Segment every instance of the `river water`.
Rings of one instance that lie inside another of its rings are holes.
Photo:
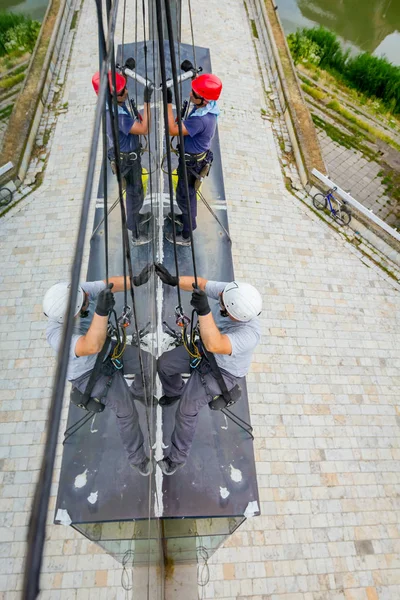
[[[1,0],[0,5],[0,10],[8,10],[14,12],[22,13],[31,17],[37,20],[42,21],[48,5],[48,0]]]
[[[400,0],[275,0],[281,21],[286,34],[293,32],[299,27],[312,27],[316,25],[321,25],[336,33],[346,45],[356,51],[367,51],[378,56],[386,55],[389,61],[400,66]]]

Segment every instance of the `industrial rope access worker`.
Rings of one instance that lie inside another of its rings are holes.
[[[144,199],[144,191],[142,179],[141,148],[139,136],[147,134],[149,130],[150,108],[150,101],[153,89],[147,86],[144,91],[144,108],[141,120],[137,120],[131,113],[126,105],[126,101],[128,97],[127,83],[125,77],[116,72],[116,89],[118,108],[119,141],[121,166],[121,173],[125,180],[126,192],[127,227],[132,233],[132,240],[134,245],[140,245],[149,242],[148,229],[148,223],[151,217],[151,212],[140,214]],[[111,126],[110,114],[107,106],[106,124],[108,144],[108,156],[114,173],[114,164],[115,156]],[[98,95],[100,84],[100,75],[98,71],[93,75],[92,82],[94,90]],[[112,92],[112,75],[109,71],[109,85]]]
[[[186,164],[191,212],[192,231],[196,229],[197,203],[195,184],[199,175],[206,165],[211,165],[213,158],[213,154],[210,149],[212,140],[215,134],[219,109],[216,102],[220,96],[222,89],[222,82],[218,77],[212,74],[203,74],[193,80],[190,96],[190,101],[194,106],[187,119],[182,122],[182,130],[185,137],[184,141],[185,159]],[[177,236],[176,243],[185,246],[190,246],[190,230],[189,215],[186,196],[183,163],[179,157],[178,171],[178,180],[176,194],[176,201],[183,215],[176,216],[177,228],[180,232]],[[168,101],[168,113],[169,135],[174,136],[179,136],[179,129],[174,117],[172,107],[172,93],[169,87],[167,91]],[[174,242],[172,233],[166,232],[166,237],[169,241]]]
[[[213,353],[221,375],[229,393],[238,383],[239,379],[246,375],[251,365],[252,354],[260,340],[260,324],[258,318],[262,308],[262,300],[258,291],[251,284],[234,282],[228,283],[211,281],[198,277],[198,289],[194,289],[194,277],[187,276],[173,277],[162,264],[155,264],[156,271],[163,283],[173,286],[179,285],[180,289],[192,292],[191,304],[197,311],[199,321],[201,344],[208,353]],[[221,394],[222,390],[203,351],[201,360],[195,368],[191,368],[191,358],[183,345],[165,353],[158,359],[158,372],[162,385],[164,394],[159,401],[160,406],[169,406],[180,400],[176,415],[175,427],[172,434],[170,453],[157,463],[165,475],[171,475],[184,466],[194,437],[200,409]],[[191,373],[185,385],[181,373]],[[209,305],[208,298],[219,301],[213,304],[212,311]]]
[[[90,394],[91,398],[95,398],[115,413],[117,425],[130,465],[145,477],[152,472],[152,464],[144,451],[144,439],[139,423],[138,413],[133,400],[144,402],[144,392],[142,384],[138,347],[130,345],[126,346],[122,359],[124,374],[135,374],[135,379],[130,389],[121,370],[115,370],[110,357],[116,342],[110,341],[110,346]],[[81,283],[78,289],[75,308],[75,322],[69,354],[69,362],[67,376],[73,387],[84,393],[97,358],[106,341],[108,325],[108,316],[115,303],[113,291],[119,292],[124,290],[124,276],[109,278],[109,286],[103,281]],[[62,339],[63,323],[67,309],[70,287],[69,283],[63,282],[54,285],[46,292],[43,302],[43,310],[48,319],[46,333],[47,341],[57,353]],[[142,355],[146,384],[147,398],[151,397],[151,377],[152,359],[150,354],[142,351]],[[134,280],[134,285],[138,286],[147,282],[152,268],[146,266]],[[126,286],[131,285],[127,279]]]

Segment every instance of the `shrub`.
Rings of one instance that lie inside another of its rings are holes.
[[[0,56],[17,53],[32,52],[41,26],[39,22],[31,19],[23,15],[15,14],[4,12],[0,12]]]
[[[300,29],[288,36],[288,42],[295,64],[301,60],[305,62],[310,62],[331,72],[343,82],[370,97],[381,99],[388,110],[395,114],[400,114],[400,67],[392,65],[387,59],[373,56],[368,53],[363,53],[353,57],[349,57],[349,51],[344,52],[335,34],[322,27],[307,29]]]
[[[294,63],[297,64],[300,60],[303,62],[309,62],[318,65],[320,61],[320,47],[298,30],[295,34],[290,34],[287,39]]]
[[[0,89],[8,89],[19,83],[24,80],[25,76],[25,75],[24,71],[20,73],[0,80]]]
[[[324,99],[325,97],[326,99],[326,94],[322,91],[312,87],[304,83],[301,86],[303,90],[304,91],[315,99],[319,101]]]

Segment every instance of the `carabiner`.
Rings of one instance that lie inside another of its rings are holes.
[[[193,358],[190,363],[191,370],[192,369],[196,369],[200,363],[202,359],[202,357],[196,357],[198,358]]]
[[[111,360],[115,368],[115,369],[120,370],[123,368],[123,363],[119,359],[115,359],[111,358]]]

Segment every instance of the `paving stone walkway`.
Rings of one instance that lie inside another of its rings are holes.
[[[210,47],[213,70],[224,79],[219,130],[236,276],[255,284],[264,295],[263,340],[256,353],[248,380],[262,516],[248,520],[209,560],[210,582],[198,591],[202,598],[269,600],[397,600],[400,596],[399,462],[400,454],[400,411],[398,404],[400,350],[398,289],[384,275],[286,190],[278,158],[277,144],[270,122],[261,117],[261,108],[267,111],[245,8],[241,1],[211,2],[193,5],[196,45]],[[63,98],[69,110],[58,117],[43,186],[1,220],[0,316],[2,373],[0,388],[1,476],[0,503],[0,599],[20,599],[27,522],[43,446],[46,417],[55,363],[44,337],[45,322],[40,312],[43,293],[53,282],[68,277],[79,214],[95,99],[89,82],[97,60],[97,37],[93,2],[84,1]],[[128,594],[121,588],[121,566],[70,528],[51,525],[61,456],[59,445],[43,567],[41,600],[144,598],[146,593]],[[177,569],[174,598],[197,598],[197,590],[182,594]],[[182,41],[190,42],[186,7]]]

